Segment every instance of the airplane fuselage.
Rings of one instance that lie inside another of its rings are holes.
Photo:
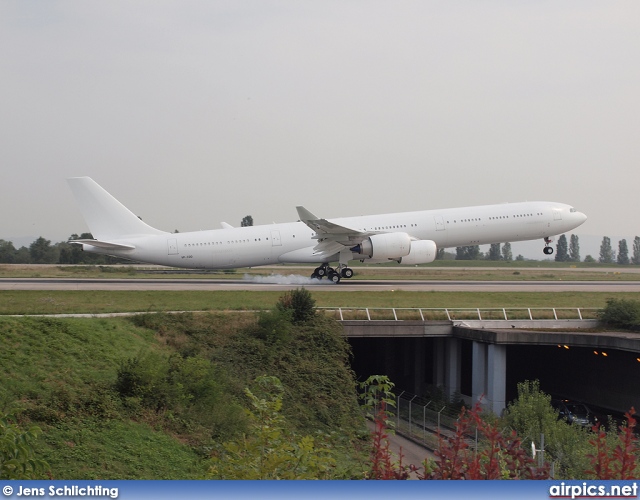
[[[189,268],[216,269],[257,266],[282,263],[317,263],[337,260],[338,254],[331,256],[314,254],[314,247],[317,243],[316,233],[303,222],[275,224],[192,232],[131,235],[111,241],[136,247],[129,249],[106,249],[83,243],[84,251],[120,256],[133,260],[169,266]],[[550,202],[524,202],[479,206],[330,219],[331,222],[357,231],[380,234],[402,232],[417,240],[431,240],[439,248],[521,241],[549,237],[570,231],[584,222],[586,216],[566,204]],[[369,260],[353,252],[351,260]]]

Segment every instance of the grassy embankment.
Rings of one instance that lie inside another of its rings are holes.
[[[155,431],[150,425],[127,418],[117,418],[118,404],[111,389],[120,362],[135,353],[149,349],[161,349],[150,331],[138,328],[123,320],[91,320],[9,319],[0,319],[0,401],[3,407],[18,406],[28,410],[21,416],[42,427],[45,433],[39,441],[39,455],[51,464],[53,478],[132,478],[142,474],[147,477],[195,477],[202,471],[197,454],[169,435]]]
[[[285,388],[284,410],[291,428],[306,434],[338,430],[332,445],[342,448],[341,475],[351,475],[362,422],[356,409],[354,382],[348,365],[347,344],[333,325],[322,324],[317,327],[292,328],[281,323],[276,326],[282,337],[272,337],[253,314],[235,315],[206,314],[156,315],[128,318],[0,318],[0,408],[23,407],[22,424],[38,424],[44,431],[38,445],[38,455],[50,463],[54,479],[115,479],[128,478],[185,479],[205,477],[208,468],[207,457],[225,441],[237,437],[245,429],[243,408],[247,403],[242,390],[261,374],[278,375]],[[119,376],[125,366],[129,378]]]

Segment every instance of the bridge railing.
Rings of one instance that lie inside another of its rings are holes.
[[[536,321],[543,320],[591,320],[598,319],[598,308],[516,308],[512,307],[506,308],[389,308],[373,307],[369,308],[319,307],[318,310],[340,321],[356,320],[373,321],[402,321],[406,320],[425,321],[455,321],[459,320],[488,321],[505,320],[503,321],[524,320]]]

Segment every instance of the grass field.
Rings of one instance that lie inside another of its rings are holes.
[[[65,314],[80,313],[93,314],[123,312],[261,310],[270,309],[284,292],[252,291],[0,291],[0,315],[23,314]],[[371,307],[447,308],[560,307],[601,308],[610,297],[640,300],[640,293],[558,292],[381,292],[333,292],[313,291],[312,295],[319,307]],[[576,268],[566,263],[528,261],[487,266],[487,261],[442,261],[432,265],[413,268],[384,266],[357,267],[358,279],[504,280],[640,280],[640,273],[637,266],[628,266]],[[42,266],[0,265],[0,277],[73,277],[77,278],[180,277],[232,277],[237,279],[245,274],[304,274],[311,270],[305,267],[279,266],[214,272],[202,274],[188,274],[168,275],[155,272],[147,274],[144,268],[129,266]],[[445,262],[448,267],[439,267]]]
[[[5,291],[0,291],[0,315],[45,314],[68,314],[77,313],[94,314],[124,312],[189,311],[265,310],[272,307],[284,292],[221,291]],[[391,307],[430,308],[445,307],[449,308],[564,307],[600,308],[606,304],[606,300],[611,297],[640,300],[640,293],[562,292],[521,292],[395,292],[311,292],[318,307],[368,307],[372,308]]]

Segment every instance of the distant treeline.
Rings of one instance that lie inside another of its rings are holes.
[[[28,247],[23,246],[16,250],[12,242],[0,239],[0,263],[27,264],[78,264],[101,265],[124,263],[130,262],[124,259],[84,252],[80,245],[63,242],[52,244],[50,240],[40,237]],[[602,241],[598,258],[588,255],[582,260],[580,254],[579,238],[575,235],[571,235],[569,240],[563,233],[557,240],[554,253],[556,262],[584,262],[627,265],[631,264],[640,265],[640,237],[636,236],[632,242],[631,254],[625,238],[619,241],[617,251],[612,248],[610,238],[605,236]],[[526,259],[520,254],[513,258],[510,242],[491,244],[488,252],[481,252],[479,245],[456,247],[455,252],[448,252],[443,248],[438,250],[437,259],[442,260],[463,260],[522,261]],[[84,233],[79,236],[75,233],[70,236],[69,240],[84,239],[92,239],[92,234]]]
[[[118,258],[83,252],[81,245],[73,244],[66,242],[53,243],[43,237],[39,237],[28,247],[23,246],[16,249],[12,242],[0,239],[0,263],[19,264],[80,264],[99,265],[123,263],[128,261]],[[90,239],[94,237],[89,233],[84,233],[79,236],[73,233],[69,239]]]
[[[570,241],[563,233],[557,240],[554,253],[556,262],[580,262],[628,265],[631,264],[640,265],[640,237],[636,236],[633,241],[631,252],[631,257],[626,239],[618,241],[618,251],[614,250],[611,245],[611,240],[608,236],[603,237],[598,258],[588,255],[582,260],[580,254],[579,237],[575,235],[570,235]],[[441,260],[479,260],[502,261],[513,261],[511,243],[502,243],[491,244],[488,253],[481,252],[479,245],[456,247],[455,254],[439,248],[437,258]],[[521,254],[514,259],[520,261],[526,260]]]

